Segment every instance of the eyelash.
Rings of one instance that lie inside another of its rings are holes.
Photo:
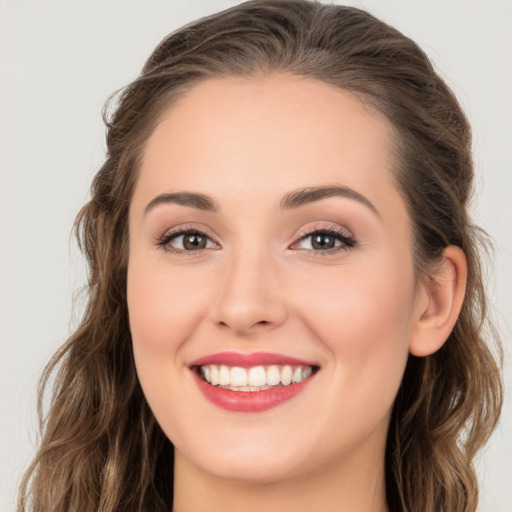
[[[194,251],[190,250],[190,251],[183,249],[177,249],[171,246],[170,242],[181,236],[191,235],[189,234],[198,235],[204,237],[208,240],[212,241],[212,238],[206,234],[202,231],[192,226],[184,226],[172,230],[165,233],[162,237],[158,239],[157,246],[160,247],[168,252],[175,254],[189,256],[193,255],[195,253],[200,253],[205,249],[199,249]]]
[[[355,238],[342,230],[331,226],[325,226],[318,228],[308,229],[300,234],[298,240],[293,243],[290,247],[292,248],[313,235],[325,235],[332,236],[336,239],[342,243],[332,248],[324,250],[306,249],[302,250],[308,254],[315,256],[326,256],[349,250],[358,246],[358,244]],[[171,253],[180,255],[189,256],[200,253],[206,249],[189,250],[173,248],[170,244],[174,239],[191,234],[202,236],[218,245],[212,238],[202,231],[192,226],[186,226],[177,228],[168,232],[158,239],[156,245]]]
[[[315,256],[327,256],[335,254],[355,248],[358,244],[354,236],[348,234],[344,231],[333,226],[323,226],[321,227],[309,228],[300,234],[298,240],[293,243],[291,247],[298,245],[301,242],[314,235],[326,235],[331,236],[341,242],[341,244],[332,248],[324,250],[307,249],[303,249],[307,254]]]

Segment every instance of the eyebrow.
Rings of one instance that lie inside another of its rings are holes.
[[[380,217],[378,210],[367,198],[358,192],[348,187],[336,185],[329,186],[309,187],[291,192],[284,197],[280,204],[281,208],[286,210],[290,209],[294,209],[313,202],[326,198],[338,196],[357,201],[370,209],[375,214]]]
[[[309,187],[293,191],[284,196],[280,204],[280,208],[285,210],[295,209],[300,207],[326,198],[338,196],[357,201],[369,208],[375,214],[380,217],[378,210],[367,198],[358,192],[346,186],[332,185],[328,186]],[[190,207],[205,211],[214,212],[219,210],[214,200],[205,194],[189,192],[178,192],[174,193],[165,193],[157,196],[145,207],[144,215],[160,204],[176,204]]]
[[[178,192],[176,193],[167,193],[159,195],[149,202],[145,209],[144,214],[146,214],[152,209],[161,204],[176,204],[190,207],[205,211],[210,211],[214,212],[218,209],[214,201],[206,195],[198,193],[186,192]]]

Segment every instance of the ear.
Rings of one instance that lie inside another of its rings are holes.
[[[467,263],[465,255],[461,248],[454,246],[449,246],[443,250],[441,263],[432,275],[428,276],[421,285],[416,305],[415,324],[411,338],[409,350],[412,355],[421,357],[430,355],[437,351],[445,342],[452,331],[461,310],[465,294],[467,277]]]

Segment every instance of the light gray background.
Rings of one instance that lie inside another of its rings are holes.
[[[46,360],[66,338],[73,324],[71,305],[73,294],[84,280],[83,262],[69,236],[75,214],[88,197],[88,186],[103,157],[104,145],[100,109],[110,93],[133,79],[154,46],[170,31],[196,18],[238,3],[230,0],[114,0],[55,1],[0,0],[1,57],[1,176],[0,180],[1,202],[1,380],[0,511],[12,512],[16,487],[36,444],[35,396],[37,379]],[[345,2],[366,8],[420,43],[455,90],[473,123],[478,174],[477,197],[472,208],[475,219],[493,235],[497,247],[494,273],[489,284],[506,350],[506,384],[509,391],[512,378],[511,350],[512,274],[512,157],[512,2],[508,0],[366,0]],[[485,512],[512,512],[512,402],[508,398],[499,428],[477,463],[483,496],[481,509]]]

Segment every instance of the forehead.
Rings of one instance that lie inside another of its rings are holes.
[[[281,190],[317,184],[337,183],[365,190],[373,189],[372,196],[382,195],[379,187],[392,185],[392,157],[391,145],[393,130],[385,117],[365,104],[352,93],[313,79],[283,74],[270,74],[245,79],[231,77],[201,82],[165,110],[144,151],[138,188],[148,194],[160,193],[166,188],[186,190],[208,188],[208,193],[223,192],[228,183],[232,191],[245,188],[256,192],[271,189],[277,193]]]

